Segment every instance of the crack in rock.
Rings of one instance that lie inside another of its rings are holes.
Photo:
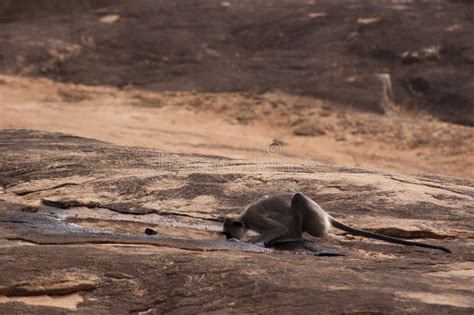
[[[160,210],[143,207],[136,207],[136,205],[130,202],[126,202],[109,204],[104,204],[97,202],[92,201],[90,202],[85,202],[74,199],[54,199],[44,198],[40,201],[43,205],[60,209],[69,210],[74,208],[83,207],[90,209],[98,209],[100,208],[109,210],[118,213],[122,214],[137,215],[143,215],[154,214],[170,216],[178,216],[201,219],[208,221],[221,222],[221,219],[216,219],[205,217],[201,217],[193,215],[180,212],[172,211]]]
[[[7,297],[20,296],[61,295],[67,295],[75,293],[94,290],[97,286],[99,282],[99,276],[85,273],[88,271],[62,270],[64,271],[54,271],[50,274],[30,279],[24,280],[8,285],[0,286],[0,295],[7,296]]]
[[[464,191],[457,189],[449,188],[446,186],[437,185],[419,181],[420,182],[417,182],[406,180],[401,179],[391,175],[387,176],[387,177],[395,181],[402,182],[400,183],[405,183],[415,185],[422,185],[427,187],[436,188],[442,190],[448,191],[453,193],[474,198],[474,192],[470,192]]]
[[[74,186],[81,185],[78,183],[63,183],[50,187],[41,189],[33,190],[25,190],[13,192],[18,196],[26,196],[26,195],[38,192],[47,191],[56,189],[68,186]]]
[[[454,235],[445,235],[441,234],[428,230],[406,230],[396,227],[383,227],[385,228],[370,229],[366,229],[369,231],[393,237],[408,239],[421,239],[419,238],[428,239],[445,239],[454,238]]]
[[[102,208],[119,213],[123,214],[140,215],[144,215],[158,212],[154,209],[144,208],[143,207],[137,208],[131,203],[102,204],[102,203],[92,201],[88,202],[85,202],[74,199],[52,199],[44,198],[40,201],[43,205],[56,208],[67,210],[73,208],[79,207],[83,207],[91,209]]]

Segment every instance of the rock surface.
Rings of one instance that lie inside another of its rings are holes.
[[[295,164],[290,161],[247,161],[210,156],[175,154],[136,147],[122,147],[98,141],[61,134],[26,130],[5,130],[0,132],[0,307],[0,313],[16,313],[58,314],[75,310],[79,313],[180,313],[212,312],[361,313],[390,313],[399,312],[472,314],[474,307],[472,296],[474,288],[474,182],[468,179],[433,176],[410,176],[373,170],[335,167],[313,164]],[[420,240],[449,247],[453,253],[399,246],[345,235],[335,231],[325,239],[307,238],[304,243],[276,248],[264,248],[243,242],[227,242],[219,233],[223,215],[241,211],[244,206],[266,192],[298,189],[312,197],[337,218],[359,227],[400,237]],[[157,231],[157,235],[145,235],[146,227]]]

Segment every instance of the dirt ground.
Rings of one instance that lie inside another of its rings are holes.
[[[0,79],[0,128],[28,128],[62,132],[127,145],[134,145],[174,152],[217,155],[237,158],[281,161],[286,158],[311,160],[318,163],[355,167],[379,168],[409,173],[431,173],[470,178],[474,178],[474,136],[472,128],[443,122],[429,116],[407,112],[400,109],[385,115],[343,109],[328,102],[309,97],[293,96],[274,90],[263,94],[237,93],[155,92],[132,89],[122,90],[112,87],[92,87],[54,82],[47,79],[34,79],[2,75]]]
[[[365,111],[382,113],[386,111],[380,103],[381,85],[377,75],[386,75],[391,84],[393,101],[406,109],[424,111],[442,120],[470,126],[474,126],[474,47],[472,37],[474,7],[471,1],[382,0],[378,1],[286,0],[193,1],[143,0],[126,1],[116,0],[24,0],[20,1],[1,1],[0,10],[0,73],[47,78],[62,82],[90,85],[108,85],[120,87],[132,87],[155,91],[244,92],[264,93],[274,88],[293,95],[306,95],[330,101],[344,108],[355,108]]]
[[[30,128],[64,132],[126,145],[136,145],[183,153],[209,154],[248,159],[264,159],[301,158],[315,162],[352,167],[373,167],[412,173],[431,173],[474,178],[474,115],[473,96],[474,50],[472,35],[474,6],[465,1],[353,1],[349,4],[325,0],[251,1],[183,1],[39,0],[35,1],[4,1],[0,9],[0,128]]]

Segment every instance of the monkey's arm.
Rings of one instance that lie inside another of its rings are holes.
[[[278,241],[283,238],[288,237],[289,233],[288,228],[284,225],[276,221],[269,218],[264,218],[262,224],[263,228],[259,235],[252,241],[255,243],[262,243],[266,246],[271,245],[274,241]]]

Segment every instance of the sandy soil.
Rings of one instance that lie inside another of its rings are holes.
[[[343,107],[350,107],[374,113],[384,113],[380,95],[383,89],[378,75],[385,75],[393,88],[391,95],[395,102],[406,109],[425,111],[442,120],[474,127],[474,47],[472,37],[474,7],[465,1],[434,1],[392,0],[370,1],[293,0],[185,1],[50,0],[46,1],[6,1],[0,8],[0,72],[4,74],[43,77],[62,82],[90,85],[133,86],[154,91],[242,92],[247,91],[263,93],[273,88],[295,95],[307,95],[339,103]]]
[[[135,145],[177,152],[219,155],[236,158],[256,159],[276,159],[284,157],[302,158],[333,165],[379,168],[411,173],[433,173],[470,178],[474,178],[474,145],[472,128],[442,122],[427,116],[415,115],[398,109],[386,116],[343,109],[317,99],[287,95],[277,91],[271,91],[264,94],[230,93],[160,92],[136,90],[122,90],[110,87],[88,87],[79,85],[58,83],[45,79],[32,79],[1,75],[0,80],[0,128],[28,128],[63,132],[125,145]]]

